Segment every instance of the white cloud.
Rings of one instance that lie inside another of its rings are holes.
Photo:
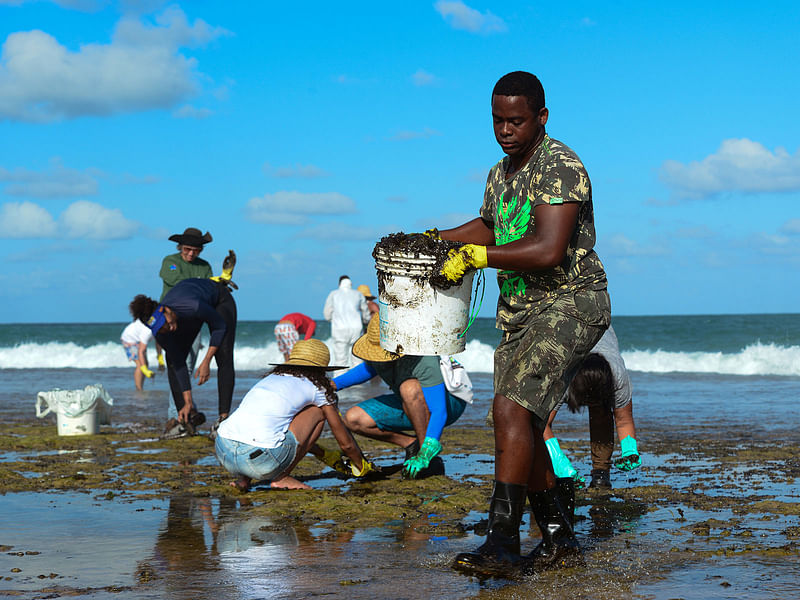
[[[435,130],[426,127],[421,131],[414,131],[406,130],[400,131],[390,139],[397,141],[403,141],[417,139],[426,139],[435,136],[441,135],[441,133]]]
[[[609,237],[604,246],[604,253],[614,256],[660,256],[669,254],[671,252],[660,242],[651,240],[649,243],[645,244],[629,238],[623,234],[616,234]]]
[[[330,175],[328,172],[314,165],[306,165],[296,164],[293,166],[274,167],[266,162],[263,167],[264,173],[268,176],[276,178],[291,178],[310,179],[326,177]]]
[[[125,239],[130,237],[139,229],[139,224],[126,218],[119,209],[110,209],[96,203],[85,201],[77,201],[69,206],[59,217],[59,224],[64,230],[67,237],[98,240]]]
[[[199,120],[207,118],[213,114],[213,111],[207,108],[198,108],[188,104],[182,106],[174,111],[173,111],[172,115],[177,118],[186,118],[199,119]]]
[[[716,153],[708,156],[701,161],[695,161],[685,164],[671,160],[665,161],[660,170],[660,179],[681,196],[692,198],[707,198],[723,192],[761,193],[766,192],[783,192],[800,190],[800,152],[791,155],[783,148],[779,147],[772,152],[759,143],[746,139],[729,139],[723,141]]]
[[[420,69],[412,75],[412,80],[415,86],[421,87],[435,84],[439,80],[437,80],[436,76],[421,69]]]
[[[507,31],[507,25],[502,19],[487,11],[483,14],[465,4],[460,0],[438,0],[434,4],[434,8],[453,29],[465,30],[474,33],[486,34],[503,32]]]
[[[781,231],[787,234],[793,235],[794,234],[800,234],[800,219],[795,218],[788,221],[781,226]]]
[[[354,241],[372,240],[377,241],[386,234],[385,229],[379,227],[369,226],[355,226],[344,223],[332,222],[327,222],[299,231],[296,237],[323,240]]]
[[[199,18],[190,24],[182,11],[176,7],[169,7],[159,14],[153,24],[127,15],[118,22],[110,44],[85,44],[77,51],[70,50],[48,33],[39,30],[11,33],[4,42],[0,59],[0,119],[44,122],[90,115],[95,116],[173,107],[196,93],[199,88],[196,60],[180,54],[178,48],[201,46],[228,33],[224,29],[211,27]]]
[[[356,206],[353,200],[341,194],[333,192],[327,193],[305,193],[294,191],[280,191],[273,194],[269,194],[249,200],[245,208],[246,217],[249,221],[260,223],[300,225],[309,222],[309,215],[328,215],[351,214],[356,212]]]
[[[0,238],[48,238],[55,234],[57,227],[54,219],[47,210],[34,203],[25,201],[25,202],[13,202],[4,204],[0,209]]]
[[[45,198],[68,197],[95,195],[98,190],[98,181],[88,172],[64,167],[59,158],[55,158],[50,160],[50,165],[47,170],[39,172],[21,168],[10,170],[0,167],[0,186],[5,182],[4,193],[8,195],[15,196]],[[93,174],[97,170],[91,170]]]

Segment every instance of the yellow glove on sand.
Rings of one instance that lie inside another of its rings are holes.
[[[140,368],[141,372],[148,378],[152,378],[154,376],[154,372],[151,370],[145,365],[141,365]]]

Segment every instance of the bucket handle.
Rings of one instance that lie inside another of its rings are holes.
[[[485,290],[485,280],[484,269],[480,269],[478,272],[478,276],[472,299],[470,304],[473,310],[471,310],[467,326],[464,331],[457,336],[459,339],[463,338],[474,322],[478,315],[481,308]],[[477,297],[478,290],[480,287],[480,299],[478,303],[476,310],[474,301]]]

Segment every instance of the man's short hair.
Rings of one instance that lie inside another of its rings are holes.
[[[522,71],[514,71],[503,76],[496,83],[492,92],[492,96],[496,95],[509,96],[523,96],[527,98],[528,105],[533,113],[537,114],[541,109],[545,107],[545,96],[543,87],[539,79],[534,75],[528,72]]]
[[[345,279],[351,279],[346,275],[341,275],[339,279],[339,283],[340,283]]]

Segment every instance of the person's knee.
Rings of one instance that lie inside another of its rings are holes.
[[[344,414],[343,419],[345,424],[352,432],[361,433],[375,424],[374,422],[364,410],[356,406],[351,408]]]

